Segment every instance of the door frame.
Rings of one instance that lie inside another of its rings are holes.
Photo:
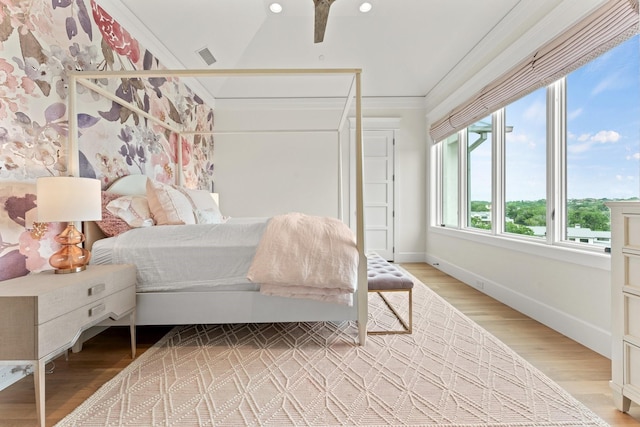
[[[355,141],[356,121],[354,117],[349,117],[349,208],[348,215],[350,227],[353,229],[355,222],[355,212],[356,208],[355,191],[356,178],[355,175],[355,162],[356,158]],[[395,176],[398,169],[395,148],[396,144],[399,140],[399,134],[401,118],[397,117],[362,117],[362,131],[392,131],[394,139],[393,150],[393,170]],[[393,197],[392,208],[394,214],[392,218],[393,236],[392,246],[394,259],[395,257],[395,244],[398,226],[397,223],[399,216],[396,212],[397,202],[397,191],[396,185],[397,179],[393,179],[392,184]]]

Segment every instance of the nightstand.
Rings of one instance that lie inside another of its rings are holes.
[[[135,357],[135,295],[136,271],[134,265],[89,265],[85,271],[69,274],[55,274],[49,271],[0,282],[0,364],[18,365],[33,364],[37,412],[40,425],[45,426],[45,392],[44,369],[45,363],[66,352],[74,343],[83,331],[108,318],[118,319],[129,315],[130,325],[132,357]]]

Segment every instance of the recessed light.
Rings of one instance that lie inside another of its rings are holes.
[[[368,2],[364,2],[360,5],[359,10],[364,13],[365,13],[369,12],[372,8],[372,4]]]
[[[270,11],[277,14],[278,13],[282,12],[283,8],[282,7],[279,3],[271,3],[269,7]]]

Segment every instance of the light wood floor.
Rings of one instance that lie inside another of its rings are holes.
[[[403,267],[478,324],[498,338],[557,383],[612,426],[640,426],[640,406],[633,404],[628,414],[617,411],[613,405],[610,388],[608,383],[611,378],[611,367],[610,360],[495,300],[424,263],[402,264]]]
[[[608,382],[610,378],[610,364],[609,360],[471,288],[426,264],[402,264],[409,271],[469,317],[507,344],[531,363],[563,387],[612,426],[640,426],[640,407],[633,404],[629,414],[623,414],[613,407]],[[69,355],[69,362],[62,358],[56,359],[54,372],[46,376],[47,426],[53,425],[94,393],[97,389],[130,363],[128,327],[110,328],[88,342],[82,352]],[[0,426],[22,427],[36,425],[34,389],[32,376],[28,376],[0,392]],[[141,354],[168,331],[169,327],[138,327],[138,354]]]

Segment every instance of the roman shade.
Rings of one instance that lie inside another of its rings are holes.
[[[545,45],[462,104],[434,122],[430,129],[430,136],[437,142],[518,99],[565,76],[603,53],[636,34],[639,28],[638,0],[609,0],[600,8],[550,42]]]

